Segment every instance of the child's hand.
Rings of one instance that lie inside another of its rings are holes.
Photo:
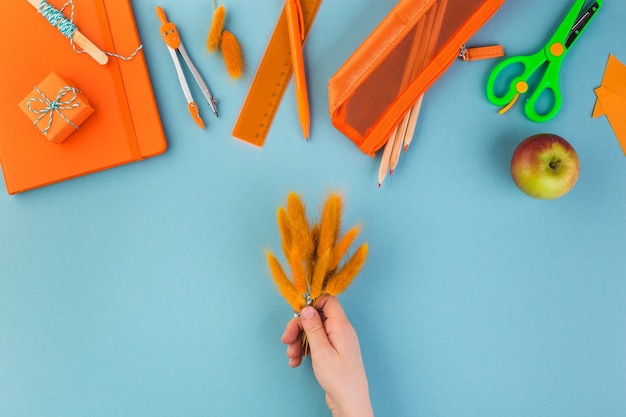
[[[328,296],[319,300],[315,307],[306,307],[302,310],[300,319],[292,319],[287,325],[281,341],[288,345],[287,352],[290,367],[298,367],[302,361],[302,329],[306,333],[310,349],[314,373],[319,383],[326,393],[326,401],[334,417],[343,417],[356,416],[363,417],[374,416],[370,403],[367,379],[361,355],[357,334],[345,314],[339,302],[335,297]]]

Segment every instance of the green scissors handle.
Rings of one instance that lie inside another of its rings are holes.
[[[529,91],[529,79],[547,63],[544,74],[540,78],[534,90],[526,101],[524,108],[526,116],[531,120],[537,122],[544,122],[553,118],[560,109],[562,102],[562,97],[559,85],[559,73],[562,62],[569,49],[586,27],[602,4],[602,0],[597,0],[579,17],[586,0],[577,0],[547,44],[540,50],[534,54],[525,56],[515,56],[504,60],[497,65],[489,76],[487,84],[487,97],[490,102],[496,105],[505,106],[500,112],[501,114],[507,111],[515,102],[519,96]],[[523,72],[511,80],[507,90],[501,96],[495,93],[496,80],[504,73],[509,72],[523,66]],[[553,99],[551,107],[544,113],[537,112],[537,105],[540,98],[545,95],[551,95]]]
[[[517,56],[505,59],[494,68],[489,77],[488,81],[487,96],[490,102],[496,105],[504,106],[503,113],[512,106],[520,95],[528,92],[529,88],[528,80],[547,61],[549,62],[544,74],[538,82],[537,86],[527,100],[525,106],[525,113],[530,120],[537,122],[542,122],[552,119],[558,112],[562,103],[562,96],[559,86],[559,70],[566,50],[562,44],[557,43],[549,46],[532,55],[526,56]],[[496,95],[495,90],[496,79],[504,72],[521,65],[524,69],[522,74],[512,79],[506,92],[501,96]],[[545,113],[538,113],[537,108],[537,101],[546,93],[551,93],[553,99],[551,108]],[[551,49],[560,54],[556,57],[554,53],[544,49]]]

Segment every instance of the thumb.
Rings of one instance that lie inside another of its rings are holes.
[[[315,356],[315,352],[327,348],[331,345],[319,313],[314,307],[307,306],[302,309],[301,314],[301,320],[304,331],[306,334],[311,350],[311,354]]]

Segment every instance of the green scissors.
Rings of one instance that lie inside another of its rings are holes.
[[[577,0],[547,44],[535,54],[524,56],[515,56],[504,60],[497,65],[489,76],[487,86],[487,96],[489,101],[495,105],[506,106],[500,111],[500,115],[509,110],[520,95],[526,93],[529,88],[528,82],[532,75],[547,62],[545,72],[539,81],[534,91],[527,100],[525,106],[525,114],[531,120],[537,122],[545,122],[554,117],[560,108],[562,102],[562,98],[559,86],[559,72],[564,56],[602,5],[602,0],[596,0],[580,17],[580,12],[585,4],[585,0]],[[522,74],[512,80],[506,93],[502,96],[497,96],[495,91],[496,78],[509,67],[517,67],[520,63],[524,69]],[[540,114],[536,109],[537,101],[547,91],[551,92],[553,96],[552,107],[545,113]]]

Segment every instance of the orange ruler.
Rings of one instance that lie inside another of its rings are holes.
[[[257,146],[262,146],[264,142],[285,91],[292,75],[292,64],[285,7],[280,15],[250,88],[232,132],[232,136]],[[300,0],[303,15],[305,39],[307,37],[322,0]]]

